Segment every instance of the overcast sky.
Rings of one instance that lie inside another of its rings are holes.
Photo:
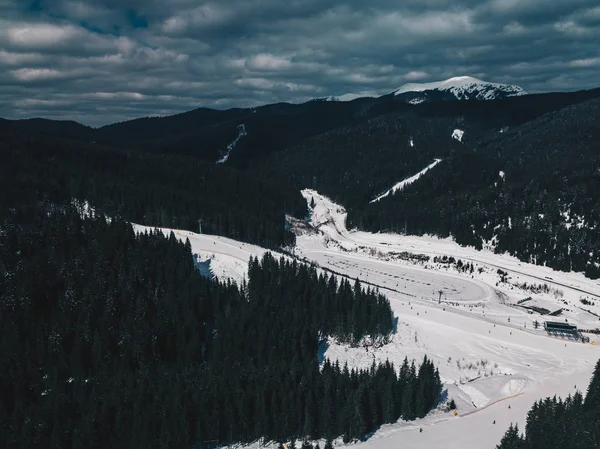
[[[256,105],[281,101],[300,102],[311,98],[349,93],[385,94],[407,82],[434,81],[460,75],[469,75],[495,82],[518,84],[530,92],[600,88],[600,6],[597,0],[352,0],[342,3],[330,0],[221,0],[213,2],[187,0],[0,0],[0,117],[19,118],[36,116],[74,120],[94,126],[141,116],[171,114],[202,106],[218,108]]]

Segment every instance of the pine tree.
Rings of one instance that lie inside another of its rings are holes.
[[[519,434],[518,426],[516,423],[513,427],[512,422],[509,428],[503,437],[499,445],[496,446],[496,449],[524,449],[524,444],[523,440]]]
[[[584,404],[584,409],[591,417],[597,421],[600,419],[600,359],[596,364],[590,384],[589,384]]]

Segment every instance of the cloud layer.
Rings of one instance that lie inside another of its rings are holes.
[[[194,0],[98,0],[92,3],[84,0],[0,0],[0,116],[8,118],[41,117],[72,119],[94,126],[142,116],[171,114],[202,106],[218,108],[256,105],[280,101],[301,102],[311,98],[359,92],[383,95],[406,82],[432,81],[465,74],[491,81],[517,84],[532,92],[600,87],[600,8],[596,0],[459,0],[373,0],[369,2],[349,0],[342,5],[330,0],[232,0],[200,3]]]

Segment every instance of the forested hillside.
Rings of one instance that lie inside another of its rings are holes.
[[[16,208],[5,215],[0,234],[0,319],[0,438],[8,447],[183,448],[251,441],[261,437],[282,442],[293,438],[360,438],[382,423],[424,416],[438,402],[441,386],[438,371],[426,357],[418,367],[406,361],[398,373],[389,362],[360,372],[326,362],[320,370],[316,356],[320,337],[328,335],[353,344],[366,335],[384,339],[394,330],[389,302],[375,292],[317,273],[313,268],[277,260],[268,254],[261,261],[251,260],[247,285],[238,286],[205,280],[194,267],[190,246],[158,232],[136,236],[130,225],[117,219],[83,218],[75,208]]]
[[[430,103],[424,113],[390,114],[372,119],[359,126],[336,129],[308,140],[273,157],[264,167],[265,175],[293,181],[298,188],[314,188],[347,208],[349,226],[367,230],[435,234],[442,237],[453,236],[459,243],[480,248],[486,245],[501,252],[508,251],[525,261],[548,265],[556,269],[581,271],[592,277],[600,277],[600,195],[600,151],[600,99],[593,99],[552,112],[517,126],[503,125],[492,116],[454,115],[441,111],[436,115]],[[398,193],[371,204],[371,200],[400,181],[417,173],[432,162],[435,157],[443,160],[425,176]],[[551,103],[528,107],[523,116],[550,108]],[[470,106],[448,106],[466,112],[484,108],[467,102]],[[461,141],[450,137],[454,129],[466,131]],[[524,102],[526,96],[501,101]],[[521,116],[516,110],[512,122],[518,122]],[[506,116],[506,111],[501,109],[499,116]]]
[[[239,167],[244,167],[271,154],[298,143],[310,137],[334,128],[359,122],[367,112],[373,100],[361,99],[350,103],[317,101],[294,105],[284,103],[268,105],[249,109],[233,109],[221,111],[202,108],[169,117],[143,118],[127,122],[110,125],[94,130],[93,139],[113,146],[147,152],[190,155],[203,160],[215,162],[226,148],[236,137],[238,125],[244,124],[248,134],[238,142],[227,164]]]
[[[600,277],[599,153],[600,89],[587,91],[530,95],[491,101],[446,101],[412,105],[397,101],[392,96],[348,102],[314,101],[297,105],[280,103],[249,109],[214,110],[200,109],[169,117],[145,118],[93,129],[71,122],[53,122],[48,120],[0,121],[1,140],[8,156],[1,169],[8,203],[18,198],[86,200],[107,213],[145,224],[197,229],[198,219],[203,219],[203,230],[270,247],[292,243],[294,237],[284,229],[285,213],[304,218],[306,210],[298,191],[310,186],[347,208],[349,225],[367,230],[451,236],[462,244],[508,251],[523,260],[559,269],[580,271],[591,277]],[[435,157],[443,160],[423,178],[402,191],[370,205],[371,200],[430,164]],[[214,164],[229,144],[235,140],[241,123],[245,130],[225,164]],[[465,131],[461,141],[451,138],[454,128]],[[15,134],[28,134],[15,142]],[[119,150],[104,148],[100,145],[117,146]]]
[[[293,242],[294,236],[285,229],[285,214],[305,216],[306,205],[298,190],[284,181],[275,183],[228,167],[204,162],[191,158],[122,151],[90,143],[39,136],[30,137],[12,133],[0,134],[0,153],[3,162],[0,166],[0,216],[11,208],[27,204],[34,205],[40,202],[56,205],[70,203],[74,198],[81,203],[86,201],[100,212],[149,226],[162,226],[196,231],[201,218],[203,232],[222,235],[272,248]]]
[[[517,426],[511,425],[496,449],[561,449],[565,448],[580,449],[600,449],[600,363],[598,361],[584,400],[580,391],[564,400],[555,397],[542,400],[534,403],[527,416],[525,432],[522,436]]]
[[[544,116],[526,124],[475,143],[468,142],[451,153],[422,180],[377,203],[361,205],[353,202],[349,208],[349,224],[373,231],[401,229],[406,222],[410,234],[434,233],[443,237],[451,235],[460,243],[481,248],[485,242],[491,243],[500,252],[507,251],[528,262],[547,265],[557,269],[582,271],[592,278],[600,276],[600,170],[600,125],[600,100],[591,100]]]

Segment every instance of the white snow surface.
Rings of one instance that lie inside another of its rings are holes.
[[[375,93],[371,91],[364,91],[356,93],[348,93],[338,96],[329,96],[324,98],[325,101],[335,101],[346,102],[354,100],[360,98],[374,98],[380,96]]]
[[[462,142],[462,139],[464,135],[464,131],[459,129],[454,129],[452,134],[451,137],[457,140]]]
[[[510,96],[516,96],[525,95],[528,93],[519,86],[487,82],[470,76],[458,76],[441,81],[426,83],[409,83],[405,84],[395,91],[393,95],[397,95],[409,92],[421,92],[429,90],[450,91],[457,99],[474,98],[484,100],[490,100],[498,97],[498,92],[500,91]]]
[[[222,156],[222,157],[218,159],[216,163],[225,163],[228,159],[231,153],[239,141],[242,137],[247,135],[247,130],[246,132],[245,124],[241,124],[237,126],[238,136],[228,145],[226,151]]]
[[[393,194],[416,181],[428,171],[434,167],[441,162],[441,159],[435,159],[432,163],[416,174],[403,180],[396,184],[390,189],[378,196],[374,199],[369,202],[372,203],[379,201],[384,198],[391,194]],[[411,138],[410,143],[413,147],[413,142]]]
[[[251,256],[256,257],[261,257],[268,251],[261,247],[241,242],[225,237],[213,235],[195,233],[190,231],[165,228],[154,228],[132,223],[135,232],[139,233],[148,232],[158,229],[167,237],[173,232],[176,238],[184,242],[189,238],[193,254],[197,254],[200,262],[210,260],[211,269],[214,275],[220,280],[230,279],[241,285],[243,280],[247,278],[248,266],[248,262]],[[281,256],[274,252],[274,257]]]
[[[534,401],[554,394],[565,397],[578,389],[585,392],[595,363],[600,357],[600,338],[591,334],[586,334],[595,345],[548,336],[542,329],[534,329],[533,321],[544,322],[547,318],[518,306],[516,301],[532,296],[538,305],[564,309],[562,315],[552,319],[567,320],[582,329],[599,327],[598,317],[583,310],[579,298],[586,297],[600,303],[600,282],[588,279],[579,273],[564,273],[522,262],[511,256],[459,246],[450,239],[364,232],[347,229],[345,209],[316,191],[307,189],[301,193],[309,201],[314,198],[315,207],[311,209],[311,222],[317,231],[297,235],[296,256],[377,287],[389,299],[398,322],[397,331],[387,345],[354,348],[336,343],[331,337],[325,346],[324,357],[357,367],[369,367],[372,362],[389,360],[398,366],[406,356],[419,360],[426,354],[437,365],[449,397],[454,398],[458,406],[458,417],[439,408],[421,420],[384,425],[366,441],[351,446],[369,449],[386,449],[390,447],[404,447],[430,449],[453,447],[464,449],[494,449],[512,421],[524,429],[526,415]],[[434,256],[452,256],[474,265],[474,273],[463,273],[451,266],[438,263],[404,260],[396,255],[404,252]],[[549,293],[533,293],[517,286],[525,282],[532,284],[548,284]],[[501,282],[497,269],[507,271],[507,282]],[[587,308],[599,313],[600,305]]]
[[[383,425],[367,441],[347,446],[365,449],[386,449],[392,447],[431,449],[458,447],[462,449],[494,449],[512,421],[524,429],[526,415],[534,401],[555,394],[564,397],[578,390],[585,392],[595,364],[600,356],[600,337],[587,333],[594,345],[549,336],[541,329],[534,329],[533,321],[543,322],[545,318],[522,307],[529,304],[550,309],[564,309],[562,315],[551,320],[567,320],[583,329],[597,328],[600,323],[597,317],[583,308],[600,315],[600,281],[588,279],[579,273],[564,273],[522,262],[512,256],[460,246],[450,239],[364,232],[346,229],[346,209],[313,190],[306,189],[301,192],[309,204],[313,198],[316,206],[310,208],[312,229],[299,229],[294,252],[298,258],[351,278],[357,278],[386,295],[398,320],[397,331],[386,345],[369,345],[353,348],[330,339],[324,346],[324,357],[357,367],[369,367],[372,362],[390,360],[398,367],[405,357],[419,361],[425,354],[438,366],[448,397],[456,400],[458,416],[445,411],[442,405],[423,419]],[[215,275],[221,279],[229,277],[240,283],[246,276],[249,256],[263,256],[265,249],[223,237],[172,230],[181,241],[189,237],[193,252],[210,261]],[[403,252],[431,256],[450,256],[473,264],[475,272],[461,272],[452,265],[408,259],[397,256]],[[547,284],[548,293],[537,293],[519,287],[524,284]],[[592,299],[597,306],[582,306],[580,298]],[[499,269],[506,271],[506,282],[500,282]],[[134,225],[136,232],[143,232],[152,228]],[[533,298],[519,306],[516,302],[528,297]],[[340,440],[336,440],[336,447],[345,446]],[[160,229],[167,236],[171,229]],[[250,448],[260,447],[257,441]]]

